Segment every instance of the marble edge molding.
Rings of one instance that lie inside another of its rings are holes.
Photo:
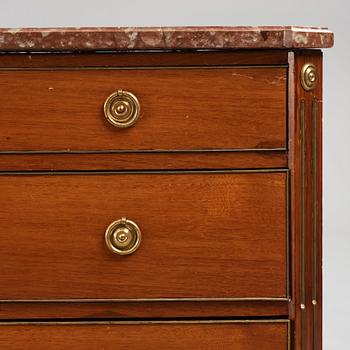
[[[17,51],[29,52],[36,51],[102,51],[135,50],[150,50],[213,49],[291,49],[314,48],[328,48],[333,46],[333,33],[326,28],[322,27],[267,26],[257,27],[246,27],[205,26],[201,27],[124,27],[48,28],[0,28],[0,52]]]

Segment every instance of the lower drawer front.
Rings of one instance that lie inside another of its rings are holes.
[[[0,325],[0,348],[8,350],[18,350],[22,349],[33,350],[45,349],[56,350],[68,349],[73,350],[97,350],[101,349],[108,350],[128,349],[139,350],[195,349],[218,350],[228,349],[241,350],[288,350],[288,341],[289,325],[287,321],[273,321],[269,322],[253,321],[229,321],[225,322],[200,322],[178,323],[174,322],[152,323],[141,322],[137,323],[63,324],[56,323],[34,324]]]
[[[286,188],[287,176],[285,172],[261,173],[234,173],[196,172],[198,173],[130,174],[1,175],[0,191],[0,299],[136,299],[179,298],[251,298],[270,297],[285,298],[287,294],[286,285],[287,277]],[[130,219],[138,225],[142,234],[142,240],[137,250],[132,255],[118,255],[109,250],[105,241],[105,230],[113,221],[122,218]]]

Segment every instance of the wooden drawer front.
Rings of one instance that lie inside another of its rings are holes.
[[[185,323],[168,322],[158,323],[150,323],[142,322],[136,323],[64,324],[44,324],[20,324],[16,325],[6,324],[0,324],[0,348],[8,350],[20,350],[24,348],[28,350],[39,350],[43,349],[58,350],[66,349],[75,350],[96,350],[100,349],[109,350],[122,350],[126,349],[141,350],[201,349],[214,350],[232,349],[239,350],[288,350],[288,322],[261,322],[257,321],[245,322],[224,322]]]
[[[249,68],[224,68],[150,69],[109,70],[33,71],[0,71],[0,121],[1,125],[0,146],[1,151],[18,151],[37,150],[41,151],[76,150],[82,151],[127,150],[252,149],[273,149],[286,147],[286,68],[281,67]],[[107,122],[103,113],[103,104],[107,97],[118,89],[129,91],[136,95],[141,105],[141,116],[134,126],[126,129],[118,129]]]
[[[93,174],[35,175],[2,175],[0,185],[0,286],[0,299],[68,299],[72,298],[95,299],[186,298],[235,298],[286,297],[287,264],[286,201],[287,172],[198,172],[194,173]],[[137,251],[127,256],[119,256],[108,250],[104,240],[104,232],[110,223],[123,217],[130,219],[138,224],[142,232],[142,241]]]

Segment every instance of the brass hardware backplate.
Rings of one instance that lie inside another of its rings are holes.
[[[307,63],[305,64],[304,64],[301,70],[301,83],[304,90],[308,91],[314,89],[317,83],[318,78],[317,75],[317,70],[315,65],[311,63]]]
[[[141,240],[141,231],[135,222],[132,221],[125,218],[122,218],[111,223],[106,230],[105,234],[105,238],[106,244],[110,251],[119,255],[127,255],[131,254],[136,251],[140,244]]]
[[[138,100],[135,95],[127,91],[119,90],[116,92],[111,94],[106,100],[104,104],[104,113],[106,118],[109,123],[116,127],[121,128],[127,128],[131,126],[138,120],[140,113],[140,104]]]

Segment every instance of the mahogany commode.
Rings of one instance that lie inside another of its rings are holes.
[[[333,46],[333,34],[325,28],[305,27],[172,27],[162,28],[0,29],[0,347],[6,349],[101,349],[179,349],[206,349],[317,350],[322,349],[322,152],[322,54],[319,49]]]

